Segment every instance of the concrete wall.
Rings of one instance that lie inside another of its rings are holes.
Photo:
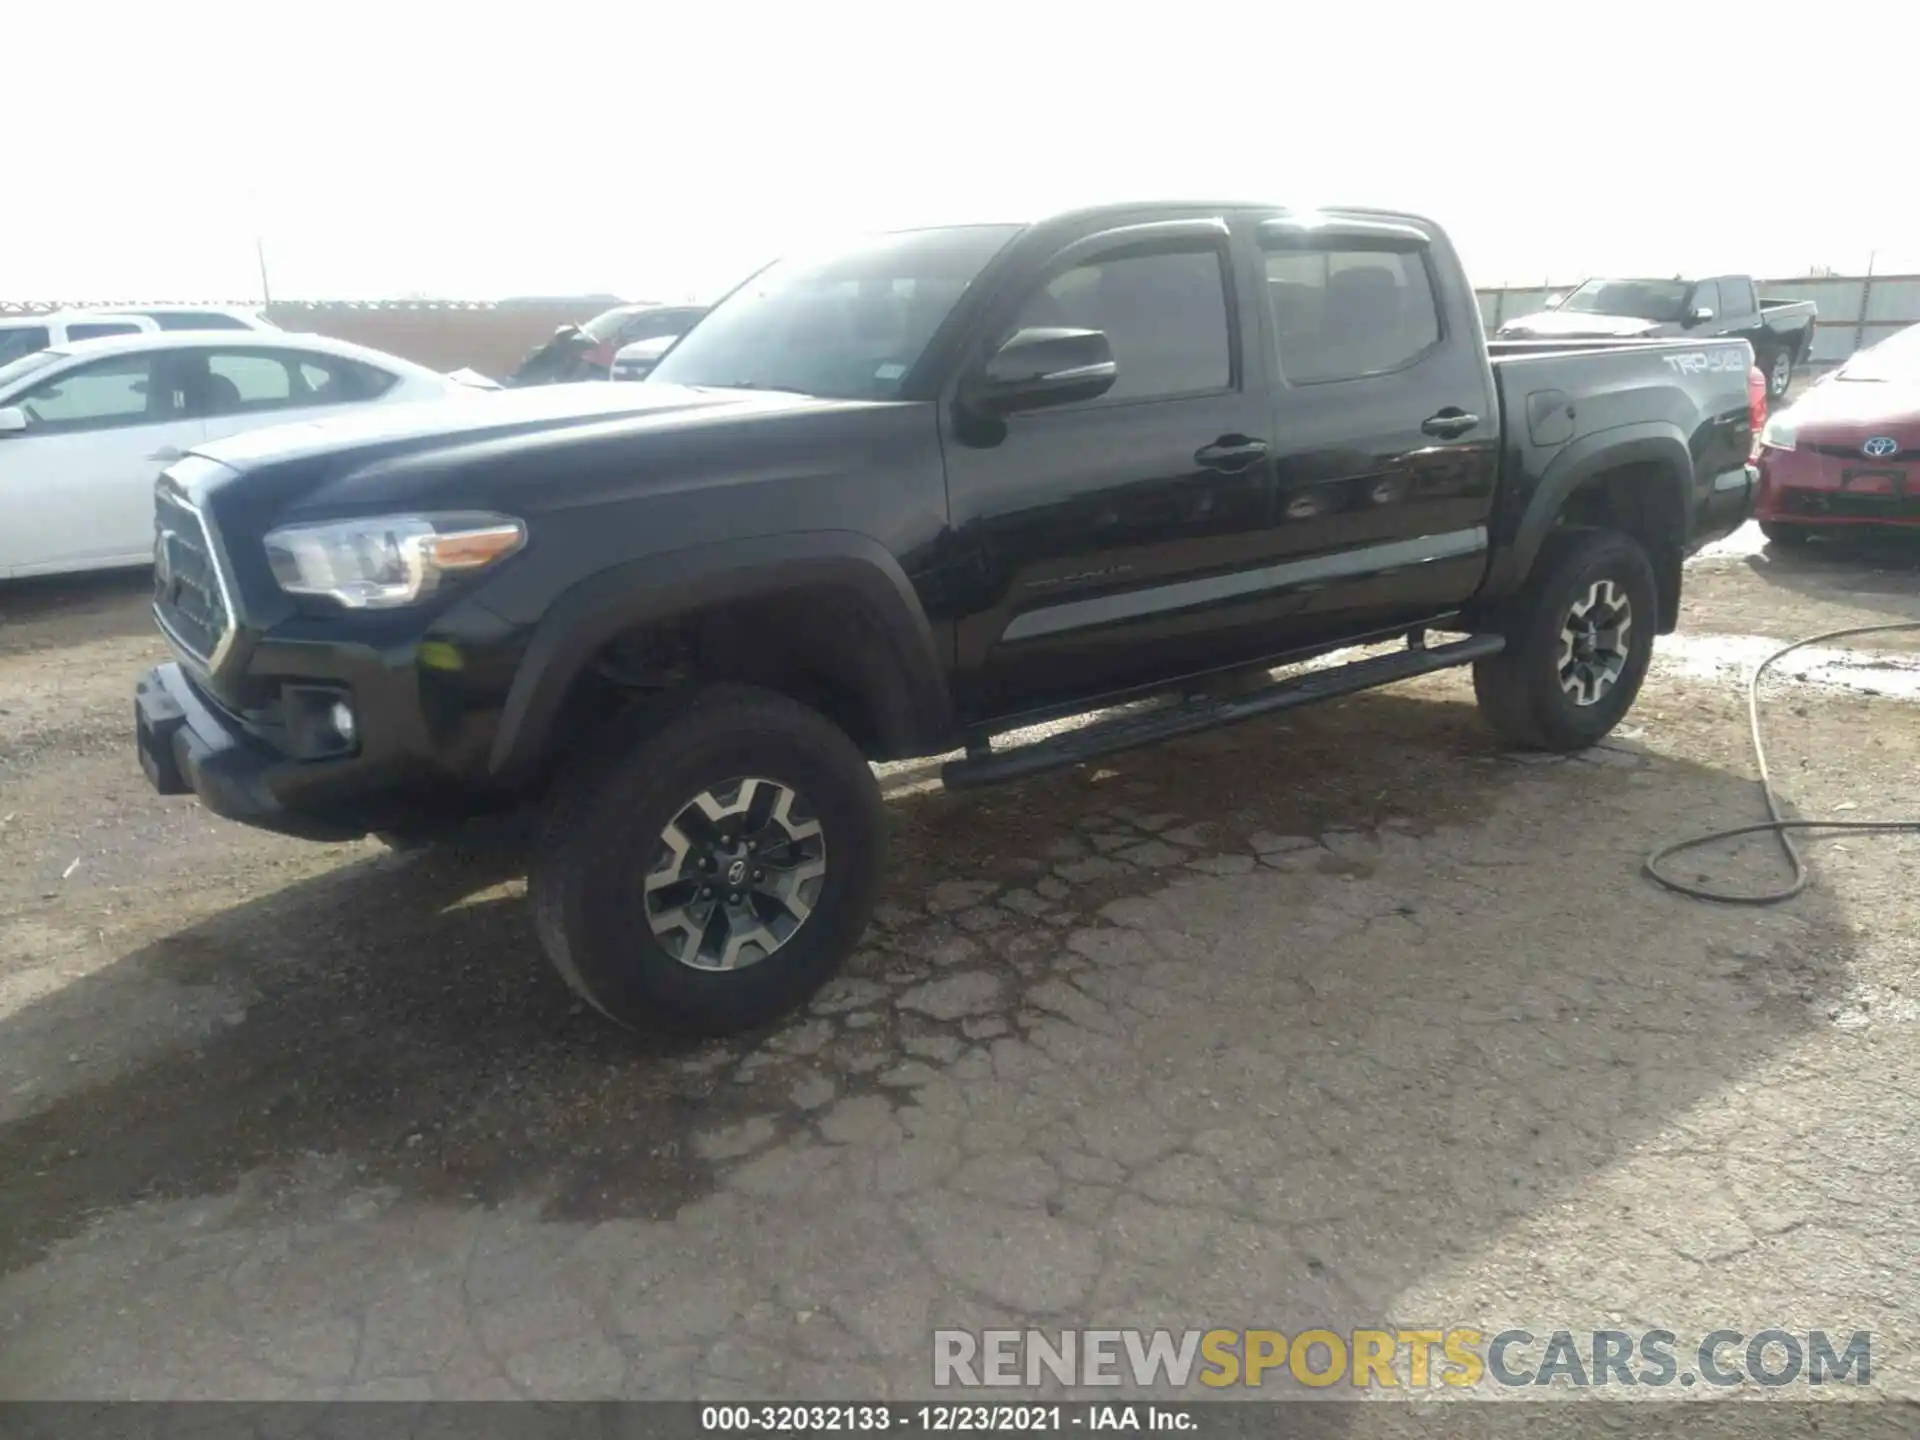
[[[1763,299],[1813,300],[1818,310],[1812,360],[1819,364],[1833,364],[1909,325],[1920,323],[1920,275],[1888,275],[1884,276],[1822,277],[1757,282]],[[1546,298],[1557,291],[1544,287],[1494,287],[1478,291],[1483,320],[1490,335],[1502,322],[1541,308]]]

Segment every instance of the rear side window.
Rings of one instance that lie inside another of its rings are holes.
[[[20,326],[0,328],[0,364],[5,364],[26,355],[45,350],[51,343],[50,331],[44,326]]]
[[[187,382],[188,392],[196,397],[195,414],[217,416],[356,402],[373,399],[396,383],[398,377],[372,366],[337,357],[297,352],[273,353],[262,351],[206,351],[204,373]],[[191,376],[196,370],[197,352],[184,352],[180,362]]]
[[[1757,308],[1754,288],[1751,280],[1741,277],[1723,278],[1719,283],[1719,289],[1724,308],[1723,313],[1728,316],[1741,316],[1753,314]]]
[[[1115,384],[1096,404],[1166,398],[1223,391],[1232,384],[1232,355],[1222,263],[1218,251],[1211,249],[1124,256],[1093,262],[1062,272],[1025,303],[1013,328],[1064,326],[1100,330],[1108,336],[1118,373]]]
[[[84,322],[67,325],[67,339],[71,342],[121,335],[140,333],[140,326],[123,322]]]
[[[244,330],[250,328],[236,317],[218,312],[167,312],[155,314],[151,316],[161,331],[175,331]]]
[[[1424,253],[1374,250],[1290,249],[1266,254],[1266,289],[1276,334],[1282,373],[1291,384],[1308,384],[1357,379],[1406,367],[1438,344],[1441,335],[1440,314]]]

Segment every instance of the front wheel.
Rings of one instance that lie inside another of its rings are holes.
[[[665,700],[632,719],[596,757],[582,760],[556,790],[536,846],[529,881],[535,924],[548,955],[572,989],[608,1017],[627,1026],[715,1036],[761,1025],[800,1005],[836,971],[865,928],[881,877],[885,824],[878,784],[861,754],[847,736],[816,712],[771,691],[727,684]]]
[[[1549,539],[1506,619],[1506,650],[1474,665],[1475,696],[1484,717],[1507,741],[1552,752],[1587,748],[1606,736],[1630,710],[1650,663],[1658,610],[1652,563],[1638,542],[1623,533],[1594,530],[1564,532]]]

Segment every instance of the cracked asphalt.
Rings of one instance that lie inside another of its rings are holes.
[[[134,579],[0,591],[0,1397],[930,1398],[935,1327],[1421,1327],[1873,1332],[1874,1394],[1920,1399],[1920,1144],[1914,840],[1849,838],[1815,845],[1816,888],[1793,905],[1755,911],[1691,903],[1647,884],[1638,864],[1664,838],[1760,818],[1739,708],[1739,671],[1687,646],[1920,615],[1920,574],[1909,551],[1826,547],[1778,558],[1742,542],[1693,565],[1685,624],[1617,738],[1571,760],[1504,754],[1477,722],[1464,676],[1444,675],[965,798],[941,793],[924,766],[891,770],[894,869],[874,926],[847,971],[802,1015],[754,1037],[688,1047],[634,1039],[576,1006],[538,953],[510,848],[388,854],[372,843],[317,847],[249,832],[148,792],[126,736],[132,674],[158,654]],[[1895,697],[1785,679],[1768,716],[1783,789],[1801,813],[1920,815],[1920,711]],[[1779,875],[1764,841],[1695,859],[1692,873],[1757,885]]]

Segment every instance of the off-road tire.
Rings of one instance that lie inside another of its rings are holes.
[[[1806,545],[1812,537],[1811,527],[1776,521],[1760,521],[1760,529],[1768,542],[1786,547],[1798,547]]]
[[[1543,547],[1527,583],[1501,618],[1507,646],[1499,655],[1474,662],[1474,692],[1483,717],[1500,736],[1519,747],[1561,752],[1579,750],[1595,744],[1613,730],[1634,703],[1650,662],[1657,620],[1657,591],[1652,565],[1644,549],[1631,536],[1608,530],[1573,530],[1554,533]],[[1581,705],[1562,683],[1563,630],[1574,608],[1607,581],[1630,606],[1622,668],[1593,703]]]
[[[714,1036],[757,1027],[799,1006],[836,972],[866,927],[884,867],[885,811],[873,773],[851,739],[820,714],[772,691],[729,683],[663,698],[614,723],[557,781],[534,844],[529,880],[530,905],[543,947],[570,988],[607,1017],[627,1027]],[[803,795],[824,837],[826,869],[809,915],[780,947],[754,963],[732,970],[702,970],[675,957],[652,931],[642,887],[665,830],[697,796],[739,777],[766,777]]]
[[[1784,401],[1791,387],[1794,368],[1792,351],[1781,350],[1770,359],[1766,368],[1766,381],[1769,400],[1775,403]]]

